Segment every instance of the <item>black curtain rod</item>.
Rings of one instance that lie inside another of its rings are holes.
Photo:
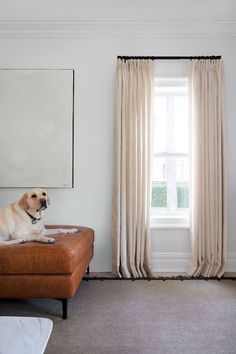
[[[194,59],[199,60],[203,59],[216,60],[222,59],[221,58],[220,54],[219,56],[117,56],[117,59],[126,60],[130,60],[134,59],[141,60],[147,59],[145,60],[192,60]]]

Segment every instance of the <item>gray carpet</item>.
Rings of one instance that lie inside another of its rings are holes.
[[[171,353],[180,354],[236,354],[236,281],[228,280],[219,281],[215,280],[169,280],[164,282],[159,280],[148,281],[138,280],[134,281],[98,280],[83,281],[75,298],[69,302],[69,319],[64,321],[60,318],[61,304],[54,300],[0,301],[0,315],[36,316],[52,318],[54,326],[45,354],[167,354]]]

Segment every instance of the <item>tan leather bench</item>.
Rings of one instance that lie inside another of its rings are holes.
[[[93,256],[94,232],[92,229],[84,227],[54,225],[56,226],[47,226],[47,228],[70,228],[74,227],[78,228],[79,232],[72,234],[58,234],[51,236],[57,240],[54,244],[46,244],[35,242],[0,247],[0,298],[4,299],[49,298],[62,299],[63,319],[67,319],[67,311],[68,299],[73,297],[86,271]]]

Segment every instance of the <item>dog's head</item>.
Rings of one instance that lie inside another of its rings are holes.
[[[28,210],[40,211],[46,209],[50,204],[50,200],[47,191],[46,191],[42,189],[38,188],[27,192],[22,196],[19,202],[19,204],[23,209]]]

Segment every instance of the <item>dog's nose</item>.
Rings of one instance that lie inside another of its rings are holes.
[[[40,198],[40,202],[42,207],[46,207],[47,206],[46,199],[42,198],[41,200]]]

